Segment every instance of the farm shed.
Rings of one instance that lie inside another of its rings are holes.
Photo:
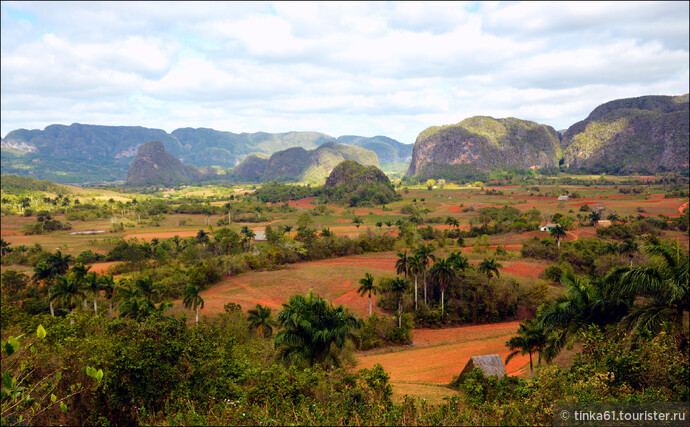
[[[458,377],[462,381],[464,376],[475,368],[480,368],[485,376],[495,376],[500,379],[506,376],[506,372],[505,367],[501,358],[498,354],[492,354],[490,355],[475,356],[471,357]]]
[[[595,227],[597,228],[602,227],[607,227],[612,225],[611,221],[609,220],[598,220],[596,223]]]
[[[560,196],[559,196],[557,200],[560,201],[569,201],[570,199],[568,195],[562,195]]]

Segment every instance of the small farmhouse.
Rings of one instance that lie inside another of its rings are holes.
[[[467,363],[459,376],[459,380],[462,381],[464,376],[470,372],[475,368],[480,368],[485,376],[495,376],[500,379],[503,379],[507,374],[501,357],[497,354],[490,354],[492,355],[473,356]]]
[[[557,200],[560,201],[570,201],[570,199],[568,195],[562,195],[560,196],[559,196]]]
[[[540,231],[544,231],[549,232],[559,224],[556,223],[548,223],[545,225],[540,226]]]

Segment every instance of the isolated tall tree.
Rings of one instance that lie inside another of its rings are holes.
[[[374,285],[374,277],[369,273],[365,273],[365,277],[359,280],[360,286],[357,291],[361,296],[368,295],[369,303],[369,316],[373,315],[372,314],[372,294],[376,294],[378,290],[378,286]]]
[[[183,303],[186,308],[190,308],[196,312],[195,324],[198,323],[199,317],[199,309],[204,307],[204,301],[200,294],[200,287],[192,284],[188,284],[184,293]]]
[[[559,250],[560,248],[560,241],[566,237],[567,235],[566,230],[567,229],[559,224],[556,225],[556,226],[551,229],[551,237],[555,238],[557,241],[557,246]]]
[[[444,296],[447,286],[457,277],[457,273],[452,263],[446,258],[438,258],[436,261],[430,272],[433,280],[438,283],[441,291],[441,309],[442,317],[444,314]]]
[[[548,334],[541,322],[535,319],[527,319],[518,326],[517,335],[508,340],[506,344],[511,351],[505,359],[506,364],[518,354],[529,354],[530,370],[530,377],[534,378],[533,355],[535,353],[539,354],[537,366],[541,366],[542,353],[548,343]]]
[[[272,319],[272,310],[268,307],[257,304],[255,308],[247,311],[248,315],[247,320],[248,320],[250,329],[255,329],[260,337],[267,338],[273,335],[273,327],[277,326],[276,321]]]

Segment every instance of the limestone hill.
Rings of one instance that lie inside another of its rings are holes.
[[[618,174],[641,173],[647,174],[668,171],[684,171],[688,169],[688,163],[690,140],[690,114],[687,94],[683,96],[650,96],[612,101],[599,106],[584,120],[573,125],[564,133],[563,144],[565,148],[564,162],[569,168],[590,173],[609,173]]]
[[[131,163],[127,176],[127,185],[143,186],[148,185],[172,185],[185,184],[197,182],[201,179],[201,175],[193,166],[183,165],[178,159],[168,152],[160,141],[151,141],[142,145]]]
[[[519,168],[558,168],[558,161],[562,154],[559,135],[552,127],[532,122],[512,118],[498,119],[482,116],[476,116],[453,125],[431,127],[422,132],[418,137],[413,150],[412,160],[406,176],[418,175],[422,177],[445,177],[457,179],[463,179],[478,172],[485,172],[498,169]]]
[[[246,159],[232,171],[231,176],[236,180],[242,182],[254,182],[258,181],[265,182],[275,181],[308,183],[322,185],[330,173],[337,165],[346,160],[353,160],[365,165],[378,166],[378,158],[374,152],[358,147],[332,142],[328,142],[313,150],[306,150],[300,147],[295,147],[275,153],[267,160],[254,156]]]

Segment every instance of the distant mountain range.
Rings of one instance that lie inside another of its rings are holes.
[[[377,153],[384,163],[409,161],[412,151],[412,144],[404,144],[386,137],[345,136],[337,138],[318,132],[258,133],[234,133],[205,128],[180,128],[169,134],[163,130],[140,127],[73,124],[69,126],[51,125],[42,130],[31,130],[21,129],[12,131],[1,141],[2,157],[1,174],[27,175],[60,183],[92,183],[125,180],[131,162],[141,145],[150,141],[160,141],[168,152],[186,164],[201,167],[205,166],[234,167],[251,153],[262,153],[268,155],[290,148],[299,147],[305,150],[313,150],[328,142],[338,142],[368,148]]]
[[[556,171],[562,165],[575,172],[623,174],[639,173],[648,174],[668,171],[687,172],[690,141],[688,94],[680,96],[649,96],[611,101],[596,108],[586,119],[571,126],[561,135],[549,126],[514,118],[500,119],[476,116],[453,125],[433,126],[421,132],[416,141],[407,176],[461,179],[500,169],[548,169]]]
[[[257,182],[276,179],[305,182],[321,182],[325,173],[336,159],[370,158],[361,153],[351,154],[339,144],[373,151],[381,164],[410,161],[407,176],[460,179],[492,171],[509,169],[544,168],[554,171],[564,167],[574,172],[623,174],[672,171],[687,173],[690,140],[688,94],[680,96],[649,96],[611,101],[599,106],[586,118],[560,133],[549,126],[515,118],[472,117],[453,125],[433,126],[420,133],[414,145],[401,143],[385,136],[366,137],[346,135],[335,138],[319,132],[257,133],[233,133],[204,128],[181,128],[169,134],[163,130],[140,127],[84,125],[51,125],[42,130],[21,129],[10,132],[1,142],[2,158],[1,173],[31,176],[60,183],[92,183],[124,180],[134,157],[141,146],[150,141],[159,141],[167,152],[183,163],[199,168],[215,166],[229,171],[228,177]]]

